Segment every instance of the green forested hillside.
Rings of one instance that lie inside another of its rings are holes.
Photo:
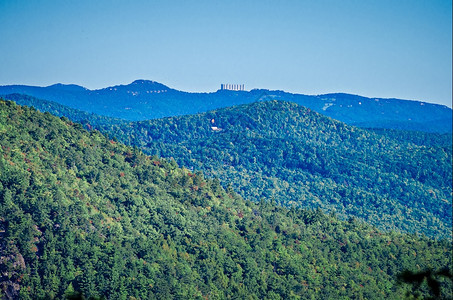
[[[230,183],[246,197],[258,201],[262,197],[273,197],[281,204],[302,205],[306,207],[323,207],[326,211],[334,208],[344,217],[354,216],[359,217],[383,229],[394,229],[410,232],[422,232],[433,237],[451,237],[451,209],[447,208],[451,200],[451,155],[452,135],[448,134],[382,129],[357,130],[347,126],[331,127],[328,119],[310,111],[312,120],[307,121],[308,115],[294,108],[302,108],[293,104],[291,109],[276,105],[269,109],[270,103],[254,104],[247,110],[247,105],[232,109],[224,109],[214,112],[229,120],[244,119],[250,120],[237,126],[235,121],[229,123],[229,133],[211,130],[220,120],[214,118],[214,125],[207,114],[163,119],[137,123],[90,114],[47,101],[23,95],[8,95],[14,100],[85,124],[86,128],[98,128],[126,143],[140,147],[150,154],[157,154],[167,157],[174,157],[178,163],[219,177],[225,186]],[[326,159],[333,160],[324,169],[336,166],[341,169],[344,176],[332,178],[331,172],[315,172]],[[337,141],[338,146],[321,142],[313,143],[312,138],[321,134]],[[246,135],[243,129],[248,127],[254,121],[258,135],[252,138]],[[217,151],[224,155],[242,158],[232,165],[230,159],[218,160]],[[285,155],[271,164],[273,151],[278,147]],[[426,182],[423,174],[444,178],[443,182]],[[346,196],[343,191],[351,186],[348,177],[355,177],[351,190],[356,189],[356,193]],[[290,122],[291,129],[276,139],[280,128]],[[364,205],[363,197],[379,199],[372,206]],[[295,156],[300,162],[294,166],[288,166],[286,161],[288,157],[294,161]],[[234,139],[244,140],[232,146],[230,137],[232,131],[235,135]],[[300,178],[305,178],[304,186],[312,185],[309,190],[300,188]],[[344,145],[355,150],[354,157],[346,152]],[[306,145],[299,145],[305,141],[313,147],[308,154]],[[296,123],[300,121],[310,124],[309,128]],[[362,141],[356,141],[357,134],[363,134]],[[357,169],[351,175],[345,174],[351,168]],[[262,108],[257,110],[258,116],[253,116],[255,106]],[[370,181],[375,182],[372,190],[368,188]],[[183,122],[187,126],[176,128],[177,124]],[[330,188],[319,188],[319,183],[325,181],[321,184]],[[272,118],[275,114],[279,115],[274,123]],[[269,167],[276,173],[269,175]],[[443,208],[438,212],[438,201]],[[312,161],[303,163],[305,157]],[[299,199],[309,199],[301,204]],[[382,211],[384,206],[393,208]],[[326,176],[333,180],[326,182]],[[424,187],[420,191],[418,185]]]
[[[5,96],[5,99],[14,101],[18,104],[34,107],[40,111],[45,112],[49,112],[54,115],[59,116],[64,116],[75,122],[83,123],[88,129],[95,128],[103,128],[107,130],[111,129],[111,125],[117,125],[126,126],[130,121],[123,120],[78,110],[55,102],[36,98],[31,96],[20,94],[10,94]],[[452,145],[452,133],[439,133],[433,128],[424,131],[404,130],[388,129],[378,128],[384,124],[377,125],[373,128],[366,128],[366,129],[388,137],[393,140],[396,140],[402,143],[413,143],[422,146],[448,146]],[[262,99],[273,99],[268,96],[263,96]]]
[[[416,133],[386,130],[372,131],[352,127],[326,117],[293,103],[278,101],[269,101],[223,109],[202,114],[131,123],[119,126],[107,125],[102,129],[124,142],[141,148],[147,153],[175,159],[180,165],[199,170],[212,177],[218,177],[225,186],[229,184],[245,198],[258,201],[262,198],[274,199],[282,205],[314,208],[319,207],[327,211],[334,210],[343,217],[357,217],[382,229],[425,234],[431,237],[451,239],[452,207],[452,145],[447,142],[451,135]]]
[[[170,118],[139,123],[132,123],[122,120],[99,116],[76,110],[51,102],[22,95],[8,95],[12,99],[84,124],[88,129],[97,128],[125,142],[142,148],[150,154],[159,154],[166,157],[174,157],[178,163],[220,177],[222,184],[231,184],[247,197],[259,201],[260,197],[273,197],[281,204],[301,205],[299,199],[309,199],[302,207],[315,207],[320,206],[327,210],[334,208],[344,217],[354,216],[362,218],[381,228],[402,230],[408,232],[421,232],[434,237],[451,237],[451,210],[447,207],[451,197],[451,155],[452,135],[435,133],[382,129],[355,130],[360,134],[364,132],[366,143],[355,141],[356,133],[351,133],[351,127],[343,126],[338,130],[325,123],[328,119],[311,112],[318,121],[311,121],[310,129],[299,125],[298,121],[307,122],[307,116],[296,109],[275,106],[267,112],[268,103],[251,104],[265,109],[258,110],[259,116],[246,116],[255,113],[247,105],[234,109],[225,109],[214,112],[230,120],[245,117],[259,125],[254,132],[259,132],[259,137],[250,138],[244,135],[244,129],[251,124],[229,125],[229,135],[209,128],[217,125],[214,118],[214,125],[206,114],[176,118]],[[323,163],[324,157],[331,158],[334,152],[334,158],[327,168],[337,165],[344,172],[351,168],[357,169],[352,176],[356,178],[351,189],[358,188],[360,192],[346,196],[342,191],[349,188],[348,174],[322,184],[331,188],[321,190],[318,183],[331,176],[331,172],[317,173],[310,166]],[[219,151],[224,155],[246,158],[232,165],[230,161],[221,161],[205,153],[215,153]],[[307,168],[303,163],[288,168],[286,160],[289,154],[302,160],[307,157],[313,161]],[[311,141],[312,136],[324,135],[337,140],[338,146]],[[292,128],[275,141],[275,134],[288,118]],[[276,146],[286,155],[272,164],[267,164]],[[427,174],[445,179],[443,183],[435,182],[427,183],[421,174]],[[363,207],[363,200],[356,197],[377,198],[378,204]],[[231,147],[230,138],[231,132],[235,132],[235,139],[247,140]],[[302,183],[307,186],[309,181],[316,187],[300,190],[300,178],[308,179]],[[304,140],[311,144],[311,153],[307,153],[307,147],[298,145]],[[345,152],[345,144],[354,149],[355,157]],[[276,124],[267,124],[275,114],[279,114]],[[184,128],[170,126],[174,122],[187,124]],[[368,187],[370,180],[378,182],[371,191]],[[381,206],[392,206],[393,210],[380,211]],[[280,172],[269,176],[269,167]],[[437,212],[439,198],[444,209]],[[375,147],[385,139],[385,147]],[[440,151],[438,155],[426,154],[430,151]],[[386,156],[384,163],[379,159],[382,155]],[[419,190],[418,185],[423,185],[424,191]],[[406,181],[408,177],[410,181],[409,189]],[[418,156],[414,157],[413,146]],[[247,147],[255,150],[243,151]],[[335,160],[343,160],[339,165]],[[375,178],[378,171],[380,179]],[[279,144],[278,139],[286,142]],[[364,154],[368,159],[363,162]],[[257,142],[262,147],[256,148]],[[332,188],[334,198],[332,202]]]
[[[63,105],[56,102],[36,98],[31,96],[20,94],[10,94],[6,96],[5,95],[5,99],[13,101],[20,105],[24,105],[33,107],[42,112],[48,112],[56,116],[69,118],[71,121],[80,123],[89,124],[88,129],[95,128],[101,126],[105,127],[106,125],[121,124],[127,125],[130,122],[122,119],[121,119],[104,116],[86,112]]]
[[[81,125],[8,102],[0,101],[0,282],[2,298],[39,299],[63,298],[78,291],[87,297],[100,295],[110,299],[359,299],[401,298],[412,291],[410,286],[396,283],[395,276],[404,270],[419,271],[426,269],[438,270],[447,266],[451,271],[451,245],[447,242],[436,241],[421,237],[382,232],[357,220],[341,221],[333,215],[327,215],[318,210],[287,209],[277,206],[268,199],[259,203],[243,200],[230,189],[224,190],[217,180],[205,179],[202,174],[179,168],[174,161],[150,157],[107,138],[96,131],[85,131]],[[441,280],[443,296],[451,297],[451,282]],[[418,291],[425,297],[430,293],[424,284]]]
[[[453,140],[453,135],[450,133],[436,133],[415,131],[399,130],[392,129],[372,128],[367,128],[368,131],[371,131],[403,144],[412,143],[419,146],[448,147],[452,146]]]

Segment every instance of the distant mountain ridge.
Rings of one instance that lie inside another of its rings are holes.
[[[158,82],[146,80],[137,80],[127,85],[119,85],[96,90],[92,90],[76,85],[57,84],[45,87],[18,85],[0,86],[0,95],[6,95],[15,93],[27,95],[56,102],[74,108],[96,114],[128,120],[137,121],[167,117],[200,113],[215,109],[260,101],[281,100],[293,102],[340,121],[361,127],[401,129],[434,132],[452,132],[452,110],[445,106],[417,101],[394,99],[371,98],[341,93],[319,95],[315,96],[260,89],[256,89],[249,91],[238,91],[220,90],[209,93],[191,93],[176,90]]]

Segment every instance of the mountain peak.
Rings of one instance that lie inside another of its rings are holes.
[[[134,81],[130,84],[153,84],[157,82],[150,80],[149,80],[139,79]]]
[[[126,86],[133,87],[140,87],[145,88],[149,90],[150,89],[157,90],[164,89],[168,90],[169,88],[170,87],[166,86],[165,85],[155,81],[139,79],[132,82],[132,83]]]
[[[56,83],[58,84],[54,84],[47,87],[48,88],[56,89],[64,91],[84,91],[88,90],[84,87],[78,85],[72,84],[68,84]]]
[[[114,91],[119,91],[117,92],[129,94],[133,96],[145,95],[146,94],[161,93],[166,92],[172,89],[167,86],[160,83],[154,81],[148,80],[138,79],[140,80],[136,80],[129,84],[112,86],[94,91],[98,94],[106,94],[104,93],[110,94]]]

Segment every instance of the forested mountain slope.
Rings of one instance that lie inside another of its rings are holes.
[[[134,121],[199,113],[215,109],[259,101],[280,100],[294,102],[345,123],[362,127],[387,128],[426,131],[431,132],[452,132],[452,110],[445,106],[416,101],[393,99],[369,98],[353,95],[339,93],[313,96],[261,89],[256,89],[249,91],[240,91],[220,90],[210,93],[189,93],[173,89],[157,82],[146,80],[137,80],[127,85],[120,85],[97,90],[89,90],[80,86],[57,84],[46,87],[39,87],[15,85],[7,86],[0,86],[0,96],[15,93],[24,94],[52,101],[91,113]]]
[[[387,137],[395,141],[402,143],[412,143],[419,146],[443,146],[447,147],[452,146],[453,142],[453,137],[452,133],[433,133],[416,131],[400,130],[393,129],[373,128],[366,128],[368,130]]]
[[[218,177],[225,186],[230,184],[245,198],[258,201],[262,198],[271,198],[283,205],[314,208],[319,207],[327,211],[335,210],[343,217],[355,216],[382,229],[396,229],[404,232],[419,233],[438,238],[451,238],[452,146],[446,143],[446,135],[435,135],[424,144],[414,133],[408,134],[410,142],[406,142],[400,131],[385,131],[378,133],[349,126],[292,103],[277,101],[269,101],[217,110],[202,114],[130,123],[126,126],[106,126],[103,130],[125,142],[141,148],[148,153],[176,159],[178,163],[194,170],[202,170],[209,176]]]
[[[107,129],[112,125],[117,125],[126,126],[130,122],[126,120],[99,115],[72,108],[55,102],[21,94],[10,94],[5,97],[5,99],[15,101],[17,104],[31,106],[43,112],[49,112],[54,115],[61,117],[63,116],[68,118],[74,122],[78,122],[87,126],[87,129],[94,128],[102,129],[101,128]],[[364,128],[366,129],[388,137],[393,140],[397,140],[403,143],[413,143],[420,146],[448,146],[452,145],[452,133],[441,133],[421,131],[406,130],[386,128]]]
[[[0,101],[0,283],[2,298],[41,299],[62,298],[80,291],[86,296],[104,296],[108,299],[223,299],[237,298],[242,299],[361,299],[401,298],[410,291],[410,286],[396,284],[395,276],[404,270],[420,271],[427,268],[438,270],[444,267],[451,269],[451,244],[412,235],[381,232],[370,226],[352,219],[346,222],[318,211],[280,208],[266,200],[258,204],[243,200],[230,189],[224,190],[217,181],[205,179],[202,174],[179,168],[174,162],[146,156],[136,149],[129,148],[107,138],[96,131],[85,131],[81,125],[8,102]],[[441,286],[444,297],[451,297],[451,282],[443,281]],[[424,298],[430,295],[425,285],[419,291]]]
[[[199,152],[187,154],[195,148],[200,147],[199,142],[209,138],[213,133],[211,120],[205,115],[201,115],[206,119],[200,123],[190,116],[182,118],[189,124],[190,132],[181,129],[175,130],[166,123],[174,119],[152,120],[153,128],[150,132],[143,123],[130,125],[126,121],[82,112],[51,102],[17,94],[9,96],[20,103],[24,103],[85,124],[86,128],[98,128],[112,136],[116,136],[126,143],[141,147],[152,154],[158,153],[167,157],[173,157],[180,163],[189,167],[200,168],[211,175],[220,176],[223,184],[231,183],[245,195],[258,202],[262,196],[273,197],[281,204],[303,205],[298,201],[305,198],[309,199],[305,206],[314,207],[320,206],[327,210],[335,208],[345,217],[354,216],[362,218],[383,229],[396,229],[408,232],[422,232],[434,237],[451,237],[450,228],[451,213],[437,210],[436,197],[443,207],[452,198],[448,194],[451,188],[438,183],[423,184],[425,191],[421,190],[412,195],[419,181],[424,179],[413,172],[433,174],[429,176],[443,176],[435,173],[439,171],[446,174],[444,184],[452,177],[450,168],[452,138],[451,134],[442,134],[382,129],[374,129],[366,135],[374,146],[368,149],[355,149],[359,162],[366,151],[369,158],[367,163],[376,172],[381,172],[383,179],[370,178],[369,171],[363,168],[364,164],[360,163],[362,170],[354,173],[360,183],[351,186],[351,190],[356,189],[362,193],[362,197],[345,195],[343,191],[350,186],[346,178],[335,179],[334,185],[330,181],[322,183],[335,191],[319,189],[318,185],[325,174],[310,175],[309,180],[314,187],[300,191],[300,175],[287,178],[287,173],[279,171],[277,175],[269,176],[260,164],[251,168],[243,164],[231,166]],[[412,145],[418,152],[432,149],[444,149],[448,154],[443,164],[427,160],[413,161]],[[388,145],[381,148],[390,153],[396,152],[403,165],[402,169],[389,165],[379,167],[379,158],[383,151],[374,147],[384,139]],[[362,205],[363,200],[355,199],[376,197],[382,206],[388,205],[387,211],[379,211],[378,217],[373,217],[380,208],[379,203],[373,208]],[[347,132],[338,138],[338,132],[326,130],[326,134],[340,140],[347,139],[352,148],[356,148],[354,136]],[[297,151],[299,155],[313,155],[297,145],[288,150],[286,145],[280,145],[286,153]],[[237,156],[250,156],[239,148],[226,147],[221,151]],[[317,150],[320,157],[325,157],[324,151],[342,152],[331,145]],[[408,188],[401,173],[408,174],[406,169],[410,168],[409,178],[416,177]],[[260,129],[261,139],[274,139],[266,133],[268,127],[265,123]],[[270,155],[269,149],[264,148],[256,152],[261,158]],[[281,162],[270,166],[276,170],[286,168],[286,162]],[[308,174],[314,170],[296,168],[292,172]],[[306,130],[293,124],[297,130],[303,130],[304,139],[311,139]],[[293,134],[284,133],[289,141],[298,140]],[[375,184],[374,189],[368,189],[369,182],[375,180],[381,184]],[[236,108],[234,115],[227,118],[234,119],[242,112]],[[214,141],[203,146],[207,149],[218,144]],[[348,158],[348,166],[355,168],[354,161]],[[314,122],[319,124],[321,131],[325,130],[323,122]],[[266,116],[261,109],[261,120],[272,116]],[[311,126],[310,131],[317,131],[317,126]],[[199,139],[193,139],[191,135],[201,135]],[[425,204],[416,203],[415,211],[412,203],[420,201]],[[197,131],[207,129],[207,135]],[[178,144],[183,140],[190,146]],[[222,139],[223,135],[211,137]],[[265,108],[265,104],[254,104]],[[437,188],[442,193],[434,193]],[[407,200],[413,196],[418,199]],[[438,223],[442,223],[432,226],[432,222]],[[147,146],[149,140],[154,141]],[[400,213],[406,217],[400,218]],[[249,139],[248,143],[255,143]],[[276,129],[270,126],[271,131]],[[427,203],[426,198],[431,198]]]
[[[94,127],[111,125],[116,124],[120,124],[125,125],[131,122],[126,120],[95,114],[80,110],[64,105],[58,103],[53,101],[46,100],[22,94],[11,94],[4,97],[4,99],[13,101],[20,105],[24,105],[33,107],[38,110],[42,112],[48,112],[55,116],[62,117],[66,117],[72,121],[75,122],[87,124]]]

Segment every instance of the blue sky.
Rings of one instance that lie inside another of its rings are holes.
[[[234,1],[128,1],[102,0],[94,1],[0,0],[0,85],[21,84],[45,86],[59,82],[77,84],[93,89],[131,82],[136,79],[147,79],[157,81],[179,90],[207,92],[218,90],[221,83],[236,83],[245,84],[246,89],[265,88],[307,94],[343,92],[372,97],[390,97],[419,100],[452,106],[452,1],[389,1],[385,0],[293,1]]]

